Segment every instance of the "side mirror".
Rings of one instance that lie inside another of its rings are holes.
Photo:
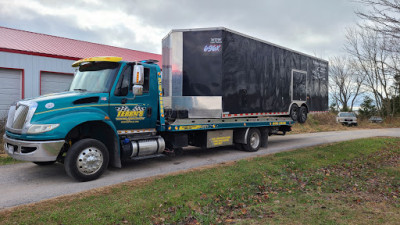
[[[132,79],[132,83],[135,85],[143,85],[144,83],[144,67],[141,65],[135,65],[133,70]]]
[[[133,88],[133,94],[136,96],[141,96],[143,93],[143,86],[141,85],[134,85]]]

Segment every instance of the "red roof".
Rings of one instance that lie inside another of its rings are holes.
[[[0,51],[12,52],[26,54],[57,58],[76,60],[89,57],[100,56],[116,56],[121,57],[126,61],[136,61],[148,59],[154,59],[159,61],[158,65],[162,65],[161,61],[162,59],[161,55],[152,53],[145,52],[99,44],[83,41],[60,37],[43,34],[20,30],[3,27],[0,26]]]

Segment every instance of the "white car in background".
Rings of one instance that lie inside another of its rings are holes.
[[[336,120],[337,122],[343,124],[341,125],[353,126],[357,126],[358,124],[356,114],[353,112],[339,112],[336,118]]]

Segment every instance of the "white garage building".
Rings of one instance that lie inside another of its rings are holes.
[[[45,94],[67,90],[73,77],[74,71],[70,64],[79,59],[96,56],[119,56],[128,61],[132,61],[148,59],[154,59],[159,61],[159,65],[161,65],[161,55],[116,47],[76,40],[20,30],[13,29],[4,27],[0,27],[0,118],[5,116],[10,105],[14,102],[21,99],[34,97]]]

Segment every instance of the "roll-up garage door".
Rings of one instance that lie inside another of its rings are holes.
[[[6,117],[7,115],[8,110],[11,104],[21,99],[22,97],[22,70],[4,69],[0,69],[0,119]]]
[[[41,75],[41,95],[52,93],[62,92],[68,90],[73,78],[73,75],[71,74],[54,73],[48,72],[42,72]]]

